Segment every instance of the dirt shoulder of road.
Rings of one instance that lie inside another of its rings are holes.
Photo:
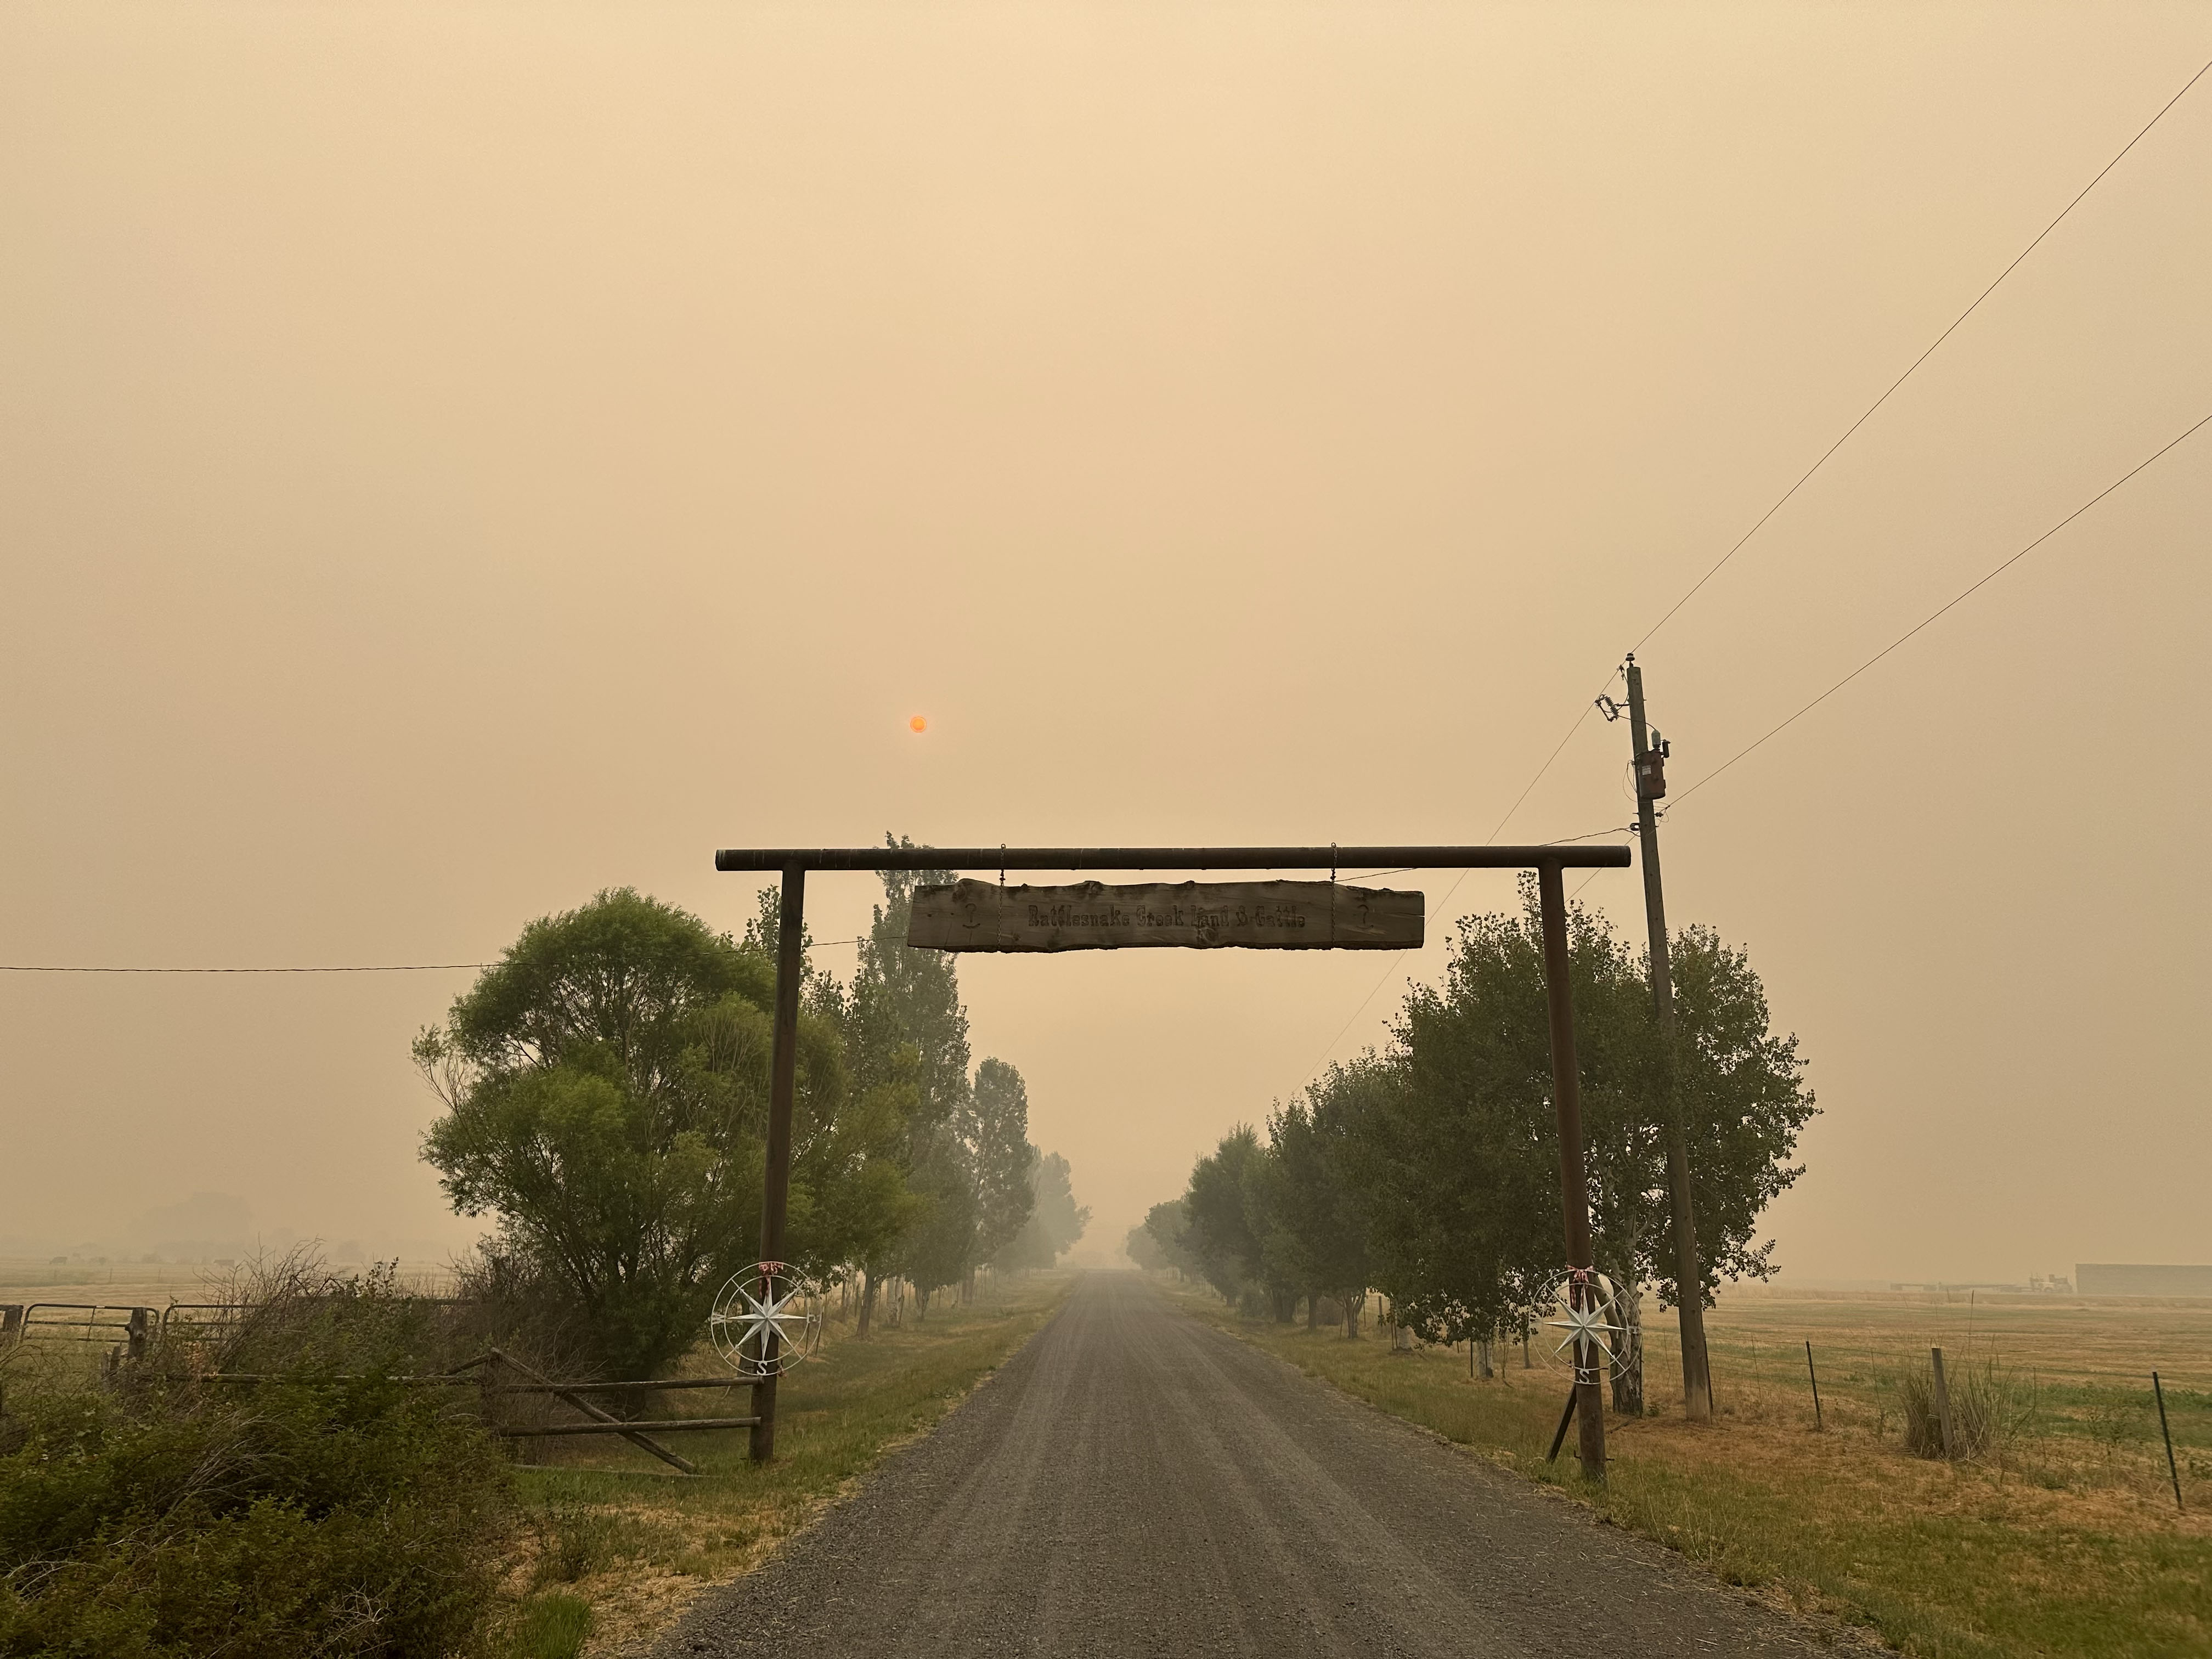
[[[682,1449],[702,1471],[696,1480],[665,1475],[647,1455],[616,1443],[562,1443],[556,1462],[521,1471],[534,1537],[509,1586],[517,1603],[515,1659],[596,1658],[641,1652],[706,1589],[757,1569],[853,1488],[884,1456],[927,1431],[1045,1325],[1066,1298],[1075,1275],[1059,1272],[988,1284],[973,1304],[934,1307],[921,1319],[909,1302],[900,1323],[858,1338],[849,1321],[833,1321],[820,1355],[780,1384],[777,1461],[763,1469],[749,1462],[744,1430],[685,1435]],[[672,1414],[721,1415],[724,1405],[690,1399],[670,1405]]]
[[[2191,1512],[2177,1512],[2147,1388],[2116,1373],[2100,1396],[2093,1378],[2037,1388],[2035,1407],[2005,1448],[1981,1461],[1953,1465],[1915,1456],[1902,1447],[1895,1405],[1882,1403],[1909,1349],[1877,1365],[1869,1346],[1822,1380],[1825,1420],[1816,1431],[1804,1370],[1802,1313],[1780,1303],[1729,1310],[1715,1321],[1716,1376],[1723,1380],[1720,1421],[1692,1425],[1675,1413],[1608,1420],[1612,1478],[1602,1491],[1583,1484],[1570,1449],[1554,1464],[1545,1457],[1565,1397],[1564,1377],[1502,1348],[1494,1378],[1471,1378],[1466,1348],[1396,1351],[1370,1320],[1359,1339],[1245,1320],[1201,1289],[1163,1285],[1188,1312],[1386,1412],[1425,1427],[1474,1454],[1548,1486],[1782,1608],[1875,1634],[1903,1652],[1951,1659],[2008,1659],[2033,1654],[2124,1657],[2212,1655],[2212,1494],[2198,1438],[2212,1399],[2192,1389],[2169,1389],[2167,1406],[2188,1435],[2179,1453]],[[1829,1308],[1825,1346],[1844,1347],[1855,1315]],[[2036,1357],[2021,1334],[2006,1363],[2024,1366]],[[1653,1356],[1654,1395],[1668,1374]]]

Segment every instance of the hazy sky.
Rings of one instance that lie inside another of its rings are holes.
[[[532,917],[629,883],[735,928],[754,888],[710,866],[725,843],[1481,841],[1631,646],[2212,54],[2203,6],[1480,7],[1469,4],[35,5],[0,14],[1,953],[7,963],[264,964],[484,961]],[[2212,428],[1680,808],[1664,826],[1671,912],[1747,945],[1820,1096],[1802,1183],[1771,1215],[1786,1269],[1808,1276],[2016,1277],[2086,1260],[2212,1261],[2205,1073]],[[2212,408],[2212,76],[2208,76],[1642,653],[1680,791]],[[240,1194],[267,1228],[462,1242],[416,1148],[434,1108],[406,1054],[466,975],[177,977],[0,975],[0,1235],[91,1239],[198,1190]],[[1115,1240],[1224,1130],[1381,1034],[1404,979],[1439,971],[1437,945],[1392,970],[1372,954],[1141,952],[963,961],[976,1046],[1027,1074],[1036,1139],[1069,1156],[1098,1237]],[[1626,823],[1626,729],[1588,720],[1502,835],[1532,841]],[[817,877],[816,936],[858,932],[872,878]],[[1640,929],[1638,877],[1620,872],[1583,896]],[[1512,903],[1510,876],[1474,873],[1450,914]]]

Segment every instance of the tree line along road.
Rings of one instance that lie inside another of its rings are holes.
[[[1136,1273],[1087,1273],[1056,1318],[928,1437],[885,1463],[860,1491],[761,1571],[705,1596],[655,1650],[664,1659],[810,1654],[863,1659],[904,1656],[1474,1656],[1810,1655],[1823,1647],[1804,1627],[1729,1593],[1684,1563],[1179,1312]]]

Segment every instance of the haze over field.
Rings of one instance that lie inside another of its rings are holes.
[[[485,963],[533,918],[627,884],[739,929],[755,888],[710,867],[717,845],[1186,843],[1542,841],[1626,823],[1626,733],[1590,717],[1520,799],[1610,668],[2185,82],[2210,49],[2201,6],[1632,9],[1104,6],[9,8],[0,48],[0,522],[4,522],[0,962],[80,966]],[[2018,1278],[2087,1261],[2212,1261],[2201,1172],[2212,1147],[2196,1036],[2212,977],[2203,842],[2212,432],[2178,449],[1665,820],[1669,914],[1747,945],[1820,1095],[1801,1180],[1769,1216],[1793,1276]],[[1640,650],[1679,800],[1689,786],[2212,409],[2211,80],[2170,113],[1723,571]],[[276,976],[0,974],[9,1239],[125,1241],[198,1194],[230,1195],[260,1227],[368,1242],[465,1243],[416,1148],[437,1109],[406,1049],[470,980],[454,972]],[[1066,1155],[1107,1249],[1228,1128],[1383,1035],[1402,981],[1441,970],[1445,923],[1417,956],[1152,952],[961,960],[975,1050],[1022,1068],[1037,1145]],[[846,975],[877,884],[817,875],[808,893],[819,963]],[[1449,916],[1516,902],[1505,874],[1411,876]],[[1621,872],[1582,892],[1640,936],[1638,877]]]

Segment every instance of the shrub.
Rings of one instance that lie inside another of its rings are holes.
[[[477,1352],[494,1346],[550,1376],[581,1379],[598,1377],[606,1370],[595,1335],[567,1287],[529,1258],[487,1240],[455,1263],[458,1293],[465,1309],[454,1323],[459,1346]]]
[[[1990,1358],[1978,1366],[1970,1362],[1947,1368],[1946,1380],[1957,1455],[1969,1459],[2002,1455],[2031,1426],[2039,1404],[2036,1385]],[[1907,1449],[1921,1456],[1938,1459],[1945,1455],[1941,1425],[1935,1405],[1932,1364],[1922,1362],[1906,1366],[1897,1377]]]
[[[473,1417],[473,1400],[396,1380],[436,1330],[436,1306],[398,1291],[388,1273],[361,1284],[328,1279],[296,1257],[280,1265],[273,1295],[219,1345],[225,1364],[249,1358],[279,1379],[252,1389],[205,1381],[205,1356],[175,1344],[108,1392],[12,1390],[9,1401],[21,1442],[0,1461],[0,1655],[69,1654],[146,1659],[222,1654],[228,1659],[460,1655],[481,1644],[511,1523],[507,1465]]]

